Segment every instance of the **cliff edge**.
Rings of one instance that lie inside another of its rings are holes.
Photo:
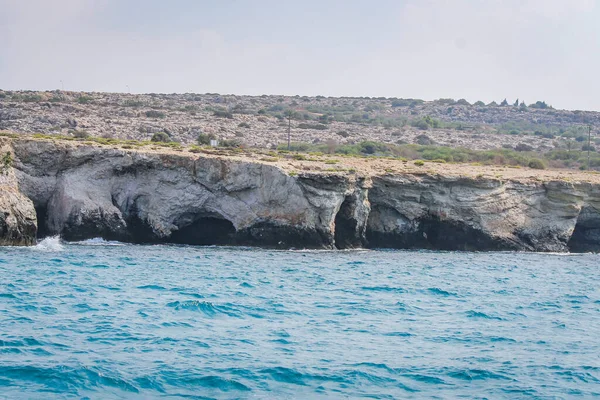
[[[371,160],[355,159],[335,160],[335,168],[331,168],[331,160],[298,160],[288,155],[278,160],[254,154],[208,152],[199,154],[165,149],[134,149],[83,142],[3,137],[2,151],[10,152],[14,160],[0,179],[0,244],[32,244],[36,236],[59,234],[66,240],[81,240],[95,237],[138,243],[175,243],[209,245],[246,245],[282,248],[348,248],[359,247],[418,248],[452,250],[600,251],[600,175],[571,171],[538,171],[463,165],[432,164],[421,167],[395,160]]]

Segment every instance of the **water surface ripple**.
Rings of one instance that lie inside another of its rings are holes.
[[[600,395],[600,300],[599,257],[595,255],[373,251],[322,252],[164,246],[136,246],[94,242],[56,247],[0,248],[0,398],[101,398],[106,399],[207,398],[587,398]]]

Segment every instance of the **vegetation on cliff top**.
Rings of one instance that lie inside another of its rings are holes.
[[[245,148],[232,141],[226,141],[218,148],[212,148],[207,145],[212,137],[211,135],[199,135],[198,144],[187,147],[170,140],[165,133],[155,134],[154,141],[121,140],[109,138],[82,137],[34,134],[33,138],[55,140],[78,141],[85,143],[116,146],[127,149],[150,147],[156,149],[163,147],[179,151],[214,153],[220,149],[236,152],[264,153],[267,157],[262,157],[267,161],[276,161],[280,156],[299,161],[322,161],[315,158],[326,155],[336,155],[342,157],[377,158],[404,160],[416,160],[420,162],[451,163],[468,163],[480,165],[489,165],[527,167],[535,169],[558,168],[574,168],[585,169],[587,165],[587,153],[582,151],[554,150],[543,154],[533,151],[518,151],[510,149],[482,150],[475,150],[442,146],[409,144],[397,145],[367,141],[349,145],[339,145],[335,143],[320,143],[316,144],[296,142],[291,143],[289,152],[286,145],[282,145],[275,151]],[[600,168],[600,154],[594,152],[590,159],[591,168]],[[0,135],[17,138],[21,135],[0,132]],[[337,160],[328,159],[326,164],[337,164]]]

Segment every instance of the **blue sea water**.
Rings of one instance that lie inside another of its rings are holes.
[[[94,241],[71,245],[46,242],[34,248],[0,248],[0,399],[88,398],[92,399],[211,398],[383,398],[588,398],[600,395],[600,258],[596,255],[379,251],[274,251],[258,249],[123,245]]]

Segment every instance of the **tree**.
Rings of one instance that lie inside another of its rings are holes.
[[[501,102],[500,106],[508,106],[508,103],[506,98]]]
[[[541,109],[553,108],[544,101],[537,101],[536,103],[532,104],[529,105],[530,108]]]
[[[514,107],[518,107],[519,105],[519,100],[518,97],[513,105]]]

